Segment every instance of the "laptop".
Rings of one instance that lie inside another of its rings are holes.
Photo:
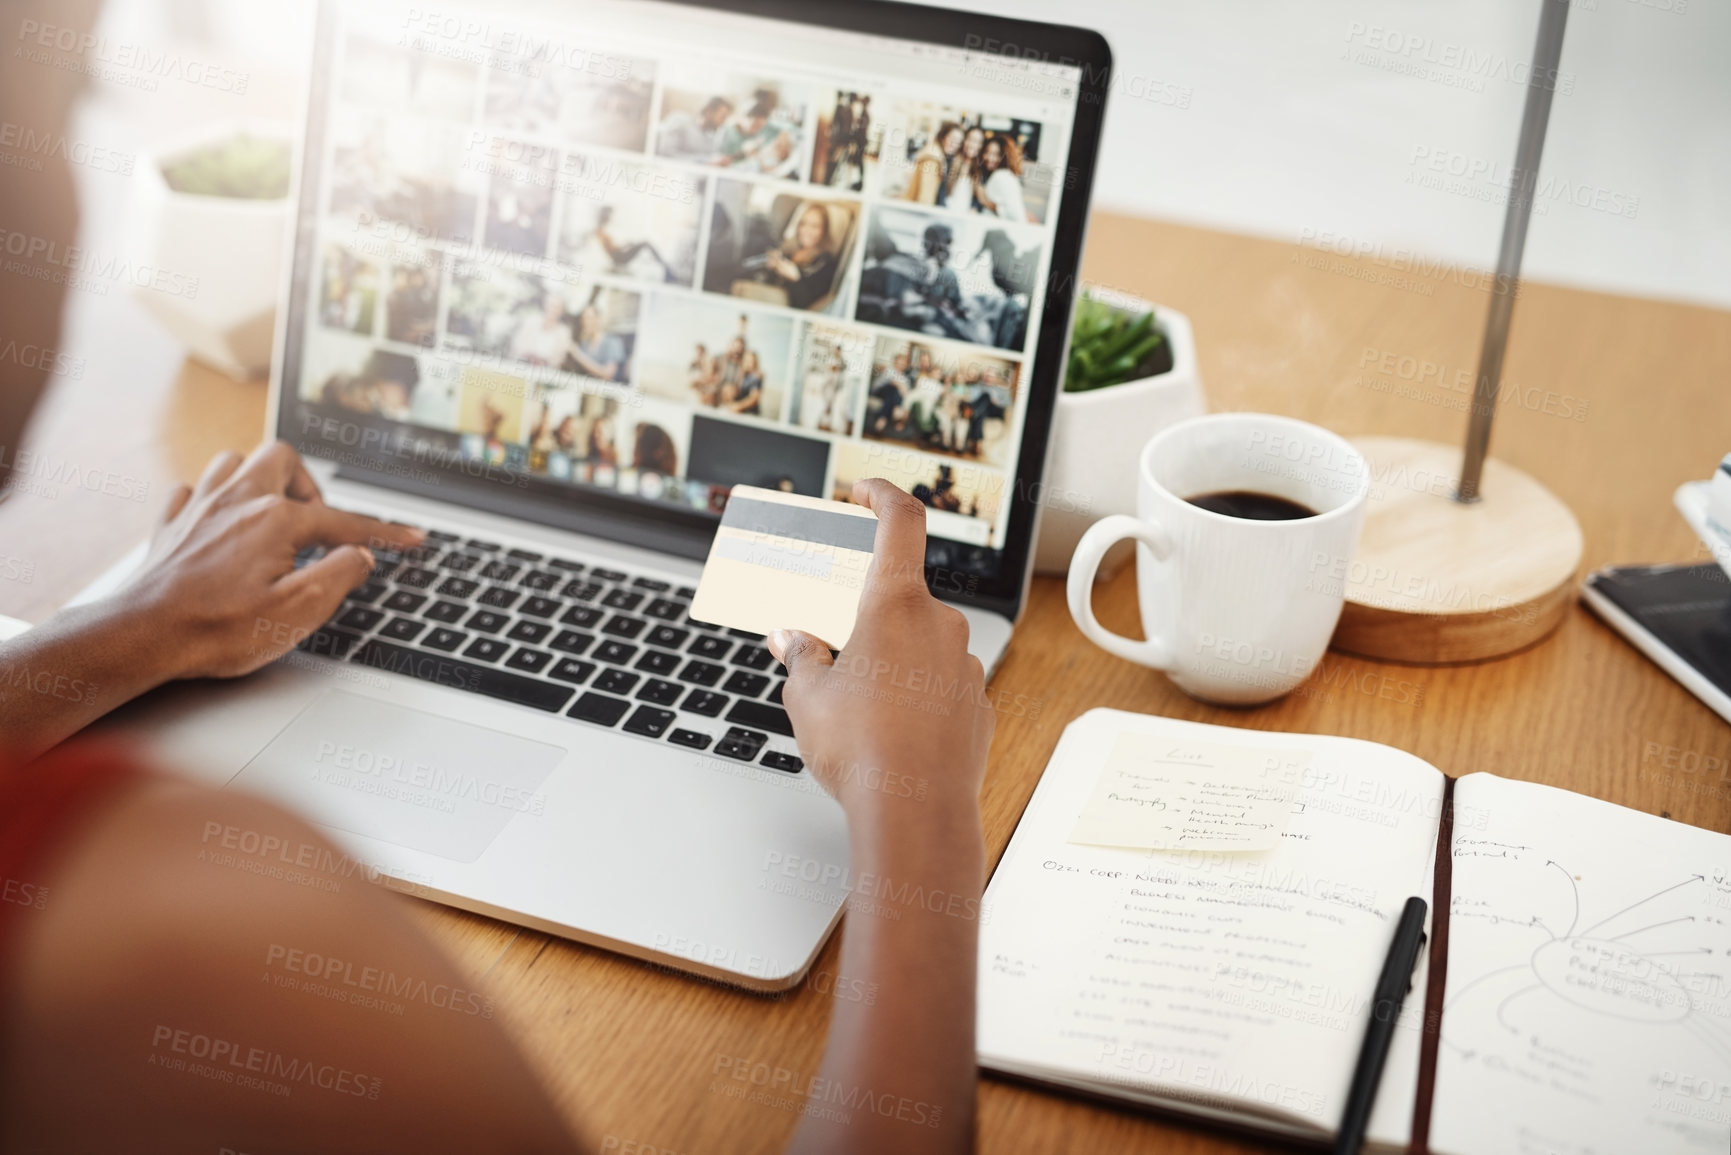
[[[845,500],[856,478],[886,476],[926,502],[932,591],[961,608],[988,672],[1002,658],[1027,591],[1044,461],[1065,346],[1110,61],[1104,41],[1087,31],[869,0],[506,2],[481,6],[323,3],[318,14],[291,265],[279,318],[268,432],[300,449],[332,504],[427,528],[426,547],[390,555],[326,625],[256,676],[164,687],[113,718],[167,767],[273,799],[311,819],[343,849],[339,861],[284,854],[257,832],[221,832],[212,852],[295,885],[335,886],[360,877],[460,908],[748,988],[782,990],[801,980],[853,891],[843,813],[803,767],[780,696],[784,674],[758,637],[692,620],[687,610],[721,511],[735,484]]]

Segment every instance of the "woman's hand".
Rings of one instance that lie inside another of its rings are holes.
[[[153,623],[168,661],[165,678],[226,677],[247,674],[280,657],[330,618],[348,592],[366,580],[375,563],[368,546],[403,549],[421,545],[425,535],[418,530],[330,508],[293,447],[278,441],[262,446],[245,459],[227,452],[212,461],[195,487],[181,487],[172,497],[143,565],[116,597],[118,613]],[[326,546],[325,555],[297,570],[295,556],[307,546]]]
[[[291,446],[267,443],[245,460],[229,452],[212,461],[196,487],[181,487],[173,496],[141,567],[116,594],[64,611],[0,646],[0,669],[29,672],[0,688],[0,746],[21,762],[46,751],[116,708],[172,679],[244,675],[280,657],[328,620],[351,589],[365,581],[375,565],[367,545],[410,549],[425,540],[420,532],[325,506],[315,482]],[[329,551],[297,571],[295,555],[306,546],[325,546]]]
[[[967,651],[968,625],[960,613],[931,597],[924,578],[925,507],[884,479],[856,482],[852,496],[879,516],[873,556],[853,636],[837,656],[811,635],[779,631],[769,637],[770,650],[790,668],[783,694],[803,756],[818,781],[840,799],[850,826],[849,899],[838,971],[868,982],[879,993],[875,1006],[837,1002],[819,1075],[827,1084],[860,1087],[925,1105],[927,1123],[918,1127],[883,1114],[862,1112],[840,1124],[815,1111],[805,1114],[787,1150],[832,1155],[963,1155],[974,1150],[976,955],[985,855],[978,800],[995,718],[985,697],[982,665]]]
[[[911,495],[880,478],[855,483],[853,499],[879,516],[875,545],[853,636],[835,659],[822,641],[808,634],[778,630],[767,639],[770,650],[790,671],[783,695],[803,756],[816,778],[839,799],[853,821],[868,819],[904,795],[885,780],[923,782],[921,813],[975,814],[995,719],[985,694],[983,665],[967,651],[968,625],[961,613],[933,598],[924,580],[925,507]]]

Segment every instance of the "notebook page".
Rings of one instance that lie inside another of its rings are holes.
[[[1731,1145],[1731,838],[1554,788],[1476,773],[1457,781],[1455,813],[1485,817],[1478,827],[1456,825],[1447,980],[1431,1141],[1433,1151],[1448,1155],[1594,1155],[1636,1151],[1646,1155],[1723,1155]]]
[[[1392,748],[1350,739],[1241,730],[1096,709],[1068,726],[986,893],[983,905],[978,1035],[981,1066],[1204,1106],[1230,1106],[1243,1115],[1279,1117],[1324,1134],[1336,1128],[1369,1015],[1369,1001],[1404,901],[1415,893],[1428,899],[1444,777],[1429,764]],[[1067,841],[1109,754],[1125,731],[1174,742],[1310,751],[1289,822],[1276,849],[1241,853],[1129,850]],[[1414,995],[1408,998],[1372,1121],[1372,1140],[1404,1145],[1412,1113],[1424,988],[1422,963]]]

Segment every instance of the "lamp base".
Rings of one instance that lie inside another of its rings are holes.
[[[1402,438],[1369,437],[1352,440],[1371,466],[1371,491],[1361,543],[1345,579],[1345,605],[1331,644],[1337,650],[1365,657],[1417,664],[1476,662],[1504,656],[1534,644],[1556,628],[1574,601],[1583,551],[1582,529],[1567,506],[1527,474],[1494,458],[1485,463],[1479,502],[1464,505],[1452,499],[1459,482],[1460,449],[1453,446]]]

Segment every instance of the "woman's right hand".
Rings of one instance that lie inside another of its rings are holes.
[[[803,757],[817,780],[839,799],[856,829],[893,809],[899,822],[921,814],[948,819],[967,815],[977,827],[978,798],[996,717],[985,695],[983,666],[967,650],[969,627],[961,613],[931,596],[925,581],[925,506],[883,478],[855,482],[852,498],[878,516],[875,544],[854,632],[843,650],[832,659],[828,646],[810,634],[778,630],[768,637],[770,651],[789,668],[784,698]]]

